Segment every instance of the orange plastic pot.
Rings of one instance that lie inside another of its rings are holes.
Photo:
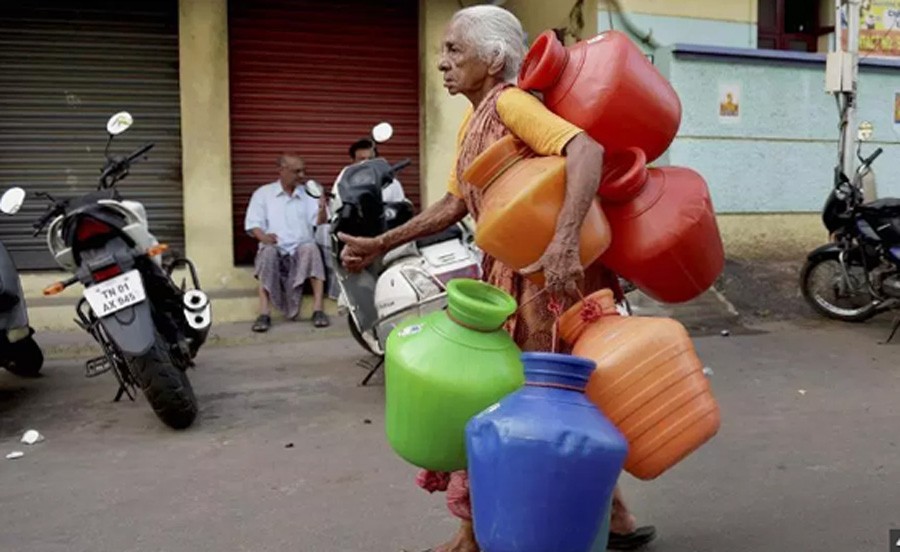
[[[539,260],[556,233],[557,220],[564,203],[566,188],[566,159],[559,156],[534,157],[532,151],[512,135],[502,138],[479,155],[464,172],[463,179],[483,193],[475,237],[476,244],[484,251],[515,270],[519,270]],[[609,225],[597,201],[593,201],[580,230],[580,259],[584,267],[588,267],[606,251],[611,241]],[[544,282],[543,273],[528,276],[539,285]]]
[[[573,346],[572,354],[592,360],[597,364],[587,386],[586,395],[618,428],[629,442],[629,453],[625,466],[626,471],[643,480],[652,480],[667,471],[716,435],[720,425],[720,411],[689,335],[682,325],[673,319],[658,317],[620,316],[616,310],[612,291],[605,289],[593,294],[567,311],[560,319],[560,337]],[[592,322],[585,309],[593,309],[600,317]]]

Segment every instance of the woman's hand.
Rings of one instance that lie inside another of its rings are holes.
[[[578,239],[574,240],[559,236],[552,240],[539,260],[531,265],[520,270],[521,274],[528,276],[542,272],[545,279],[545,287],[548,292],[557,295],[563,295],[573,298],[577,298],[584,278],[584,270],[580,260]]]
[[[344,267],[351,272],[360,272],[373,263],[378,257],[384,253],[381,239],[375,238],[353,237],[343,233],[339,233],[338,238],[346,244],[341,253],[341,261]]]

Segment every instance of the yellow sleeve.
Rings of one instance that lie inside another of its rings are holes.
[[[567,144],[576,136],[581,133],[581,129],[552,112],[536,97],[518,88],[509,88],[501,94],[497,101],[497,111],[500,118],[510,131],[539,155],[562,155]]]
[[[473,113],[471,105],[467,110],[464,116],[458,132],[454,156],[454,160],[448,180],[448,192],[458,198],[462,198],[462,194],[459,188],[459,184],[457,178],[457,166],[459,155],[463,140]]]

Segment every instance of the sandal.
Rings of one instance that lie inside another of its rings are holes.
[[[252,331],[259,333],[267,332],[271,325],[271,317],[268,315],[259,315],[252,327]]]
[[[648,544],[654,540],[656,536],[656,530],[654,526],[646,526],[638,528],[630,534],[622,534],[611,532],[609,534],[607,550],[635,550]]]
[[[313,323],[316,328],[324,328],[329,326],[330,324],[329,318],[327,316],[323,311],[314,311],[312,318]]]

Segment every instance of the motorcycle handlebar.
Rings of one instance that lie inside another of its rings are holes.
[[[131,164],[155,146],[155,143],[148,143],[126,157],[116,161],[111,159],[102,172],[100,178],[101,186],[107,186],[114,184],[115,180],[119,180],[126,174]],[[113,183],[106,183],[107,179],[111,177],[115,177]]]
[[[391,166],[393,172],[398,172],[405,168],[411,164],[411,160],[410,159],[406,159],[398,163]]]
[[[32,225],[34,231],[32,235],[37,236],[41,232],[48,222],[57,215],[58,208],[54,207],[46,212],[39,220]]]
[[[138,158],[146,153],[156,145],[153,143],[148,143],[127,157],[126,163],[130,163],[134,161]]]
[[[883,148],[879,147],[867,158],[865,159],[863,163],[867,166],[872,164],[876,158],[882,154],[883,152]]]

